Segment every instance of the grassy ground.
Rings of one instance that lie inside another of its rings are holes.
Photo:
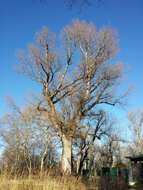
[[[5,176],[0,176],[0,190],[126,190],[128,189],[127,184],[125,184],[123,180],[119,179],[115,181],[112,181],[103,177],[98,179],[99,178],[89,179],[86,178],[78,179],[74,177],[61,177],[63,176],[53,177],[49,176],[41,177],[42,178],[35,176],[37,177],[21,178],[17,178]]]
[[[84,184],[81,181],[71,177],[70,178],[56,177],[57,178],[48,177],[44,179],[33,178],[21,179],[9,179],[5,176],[1,176],[0,179],[0,190],[86,190],[86,188]]]

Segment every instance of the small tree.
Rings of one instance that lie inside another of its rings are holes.
[[[116,44],[115,35],[111,28],[104,27],[98,31],[94,25],[90,23],[78,21],[74,21],[71,25],[65,27],[62,32],[62,46],[58,52],[55,47],[57,43],[59,48],[59,42],[54,42],[53,37],[47,28],[43,28],[37,36],[35,44],[28,47],[28,54],[20,53],[19,56],[20,64],[20,71],[42,86],[42,96],[43,96],[36,109],[47,117],[47,123],[54,127],[61,140],[63,149],[62,150],[62,156],[61,160],[62,170],[64,174],[71,174],[71,158],[72,142],[78,130],[78,132],[84,128],[88,128],[89,122],[93,129],[98,124],[99,106],[104,104],[113,106],[120,102],[120,98],[114,96],[114,87],[116,86],[117,82],[121,75],[122,68],[122,64],[110,64],[109,61],[115,54],[117,49]],[[101,109],[103,109],[102,105]]]
[[[42,175],[44,168],[46,164],[46,160],[49,161],[48,159],[49,155],[52,155],[56,148],[54,141],[54,132],[51,127],[47,125],[44,117],[39,115],[39,113],[34,111],[33,107],[28,106],[23,109],[21,109],[13,103],[12,106],[12,112],[4,116],[0,121],[1,126],[0,135],[2,141],[4,145],[3,160],[7,166],[3,168],[10,170],[12,174],[18,175],[23,173],[24,174],[28,173],[30,175],[37,170],[38,172],[39,168]]]
[[[141,111],[137,111],[139,112],[131,112],[128,114],[129,122],[130,122],[129,125],[129,129],[131,133],[132,139],[133,139],[130,143],[129,147],[127,148],[129,148],[129,152],[131,155],[138,154],[142,154],[143,152],[143,112]]]
[[[92,150],[97,139],[101,139],[105,134],[106,136],[109,129],[107,123],[107,119],[106,115],[103,111],[99,111],[97,115],[95,127],[91,126],[89,122],[86,128],[84,126],[83,130],[81,127],[79,133],[77,133],[75,140],[76,154],[77,166],[76,171],[79,176],[82,172],[83,167],[87,158],[88,159],[90,153],[91,155],[91,150]]]
[[[86,133],[86,137],[82,138],[82,135],[79,141],[77,154],[79,159],[77,159],[78,170],[78,174],[80,174],[82,170],[83,164],[87,161],[89,175],[93,172],[96,173],[96,169],[98,170],[102,168],[100,167],[106,166],[111,167],[115,157],[117,162],[121,161],[120,146],[124,141],[121,137],[121,135],[118,130],[118,133],[117,130],[117,125],[114,121],[110,121],[109,117],[106,116],[105,113],[100,113],[100,117],[98,119],[98,123],[94,129],[94,131],[91,130]],[[100,144],[99,142],[100,139]]]

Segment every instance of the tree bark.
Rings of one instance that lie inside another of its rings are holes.
[[[40,175],[42,176],[43,175],[44,163],[48,153],[48,148],[46,147],[44,152],[41,158],[40,169]]]
[[[80,158],[78,162],[79,162],[78,165],[78,169],[77,173],[78,175],[82,175],[82,171],[84,163],[84,162],[88,156],[88,152],[89,148],[88,146],[81,154],[79,158]]]
[[[62,149],[63,147],[62,152],[61,165],[62,173],[65,175],[70,175],[71,173],[72,168],[71,164],[72,148],[72,139],[67,137],[64,135],[62,135],[62,145],[63,145]]]
[[[77,161],[76,170],[76,174],[79,175],[79,171],[81,159],[81,155],[80,153],[77,157]]]

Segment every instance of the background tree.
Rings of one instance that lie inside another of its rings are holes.
[[[44,169],[49,167],[49,165],[51,166],[55,159],[56,144],[58,140],[54,141],[54,133],[52,129],[45,123],[44,118],[39,116],[32,107],[28,106],[22,110],[14,104],[12,104],[13,110],[11,113],[5,115],[1,120],[1,127],[0,134],[4,147],[4,151],[2,155],[2,159],[4,162],[3,169],[8,172],[12,174],[19,175],[23,175],[27,174],[30,176],[32,173],[40,171],[42,175],[44,170]]]
[[[129,125],[129,129],[131,133],[131,137],[132,141],[131,139],[128,149],[129,147],[129,154],[134,155],[138,154],[142,154],[143,152],[143,113],[142,111],[139,111],[135,112],[131,112],[128,114],[129,122],[130,122]]]
[[[71,174],[71,158],[72,142],[75,136],[75,134],[84,128],[87,129],[89,125],[93,128],[98,124],[98,115],[100,118],[99,104],[104,111],[104,104],[114,106],[120,102],[120,97],[116,97],[114,94],[114,88],[117,84],[117,82],[121,75],[122,69],[122,64],[110,64],[109,61],[115,54],[117,49],[115,35],[112,29],[103,27],[98,31],[92,23],[83,22],[76,20],[62,30],[62,46],[59,48],[63,51],[57,51],[55,47],[57,42],[54,43],[53,36],[47,28],[43,28],[37,36],[35,44],[29,46],[27,54],[21,53],[19,55],[20,64],[19,65],[20,71],[42,86],[42,95],[43,97],[36,108],[40,113],[44,114],[47,119],[47,124],[53,127],[60,138],[62,143],[62,154],[61,163],[63,174]]]
[[[82,173],[83,167],[87,159],[89,159],[89,156],[92,149],[97,139],[101,139],[106,134],[109,129],[108,127],[105,113],[101,111],[100,110],[97,116],[97,122],[95,127],[94,127],[89,124],[86,130],[85,131],[85,127],[82,131],[81,127],[80,130],[78,134],[76,134],[75,142],[76,152],[76,156],[77,164],[76,162],[77,167],[76,170],[78,175]]]
[[[112,167],[113,164],[116,163],[114,164],[122,163],[121,146],[122,143],[124,143],[124,140],[119,136],[119,132],[118,134],[113,133],[109,135],[106,139],[104,143],[104,144],[101,145],[99,152],[100,152],[100,156],[102,161],[101,165],[105,167]]]
[[[79,163],[80,168],[81,166],[81,171],[77,171],[80,173],[85,165],[86,167],[88,175],[95,175],[97,171],[101,170],[102,167],[111,167],[113,163],[113,162],[120,163],[122,160],[121,148],[123,143],[125,142],[121,136],[120,132],[116,129],[118,129],[117,122],[113,121],[110,121],[109,117],[106,116],[106,117],[102,115],[102,120],[100,117],[100,123],[95,127],[99,126],[99,129],[95,128],[96,132],[97,130],[97,134],[95,133],[89,133],[90,138],[83,138],[84,141],[80,141],[79,147],[79,151],[76,151],[78,156],[76,157],[80,158]],[[85,148],[86,146],[86,151],[82,148],[84,147]],[[83,163],[81,165],[80,161],[81,162]]]

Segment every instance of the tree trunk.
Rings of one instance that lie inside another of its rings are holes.
[[[81,159],[81,155],[80,153],[77,157],[77,161],[76,170],[76,174],[80,175],[79,174],[79,171]]]
[[[46,147],[44,152],[41,158],[40,169],[40,176],[42,176],[43,175],[44,163],[48,153],[48,148]]]
[[[71,138],[69,138],[64,135],[62,137],[62,146],[63,144],[61,163],[62,173],[65,175],[70,175],[71,173],[71,167],[72,169],[71,164],[72,148],[72,142]]]
[[[44,158],[42,156],[41,160],[40,169],[40,175],[42,178],[43,172],[44,162]]]
[[[32,164],[30,159],[28,169],[28,174],[29,178],[31,178],[32,170]]]
[[[83,168],[84,162],[88,156],[88,153],[89,147],[86,148],[81,151],[83,151],[80,156],[80,160],[77,162],[79,162],[78,165],[78,169],[77,174],[80,175],[82,174],[82,170]]]

